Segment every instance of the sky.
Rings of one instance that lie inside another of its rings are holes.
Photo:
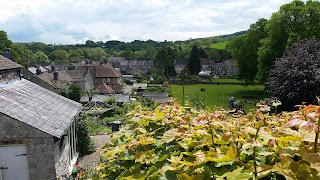
[[[192,38],[198,38],[229,34],[248,29],[250,24],[254,23],[260,18],[264,18],[269,19],[273,12],[277,12],[281,5],[292,1],[290,0],[31,0],[0,0],[1,7],[0,16],[0,30],[6,31],[9,39],[15,42],[41,42],[53,44],[70,44],[85,43],[86,40],[101,41],[118,40],[128,42],[135,40],[146,40],[151,39],[157,41],[166,41],[186,40]]]

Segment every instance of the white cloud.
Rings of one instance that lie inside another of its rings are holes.
[[[88,39],[96,41],[106,41],[112,39],[116,39],[124,41],[131,41],[137,39],[144,40],[151,39],[159,41],[168,40],[183,40],[191,38],[205,37],[226,34],[248,29],[250,25],[260,18],[269,18],[273,12],[277,11],[281,5],[291,1],[289,0],[272,0],[268,1],[262,0],[171,0],[45,0],[33,0],[32,2],[24,0],[0,0],[3,7],[0,13],[0,29],[5,30],[13,41],[25,42],[34,41],[41,41],[47,43],[56,43],[60,44],[73,43],[83,43]]]

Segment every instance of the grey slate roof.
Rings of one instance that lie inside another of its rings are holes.
[[[0,72],[1,70],[5,70],[14,69],[21,68],[22,66],[18,64],[13,61],[12,61],[1,55],[0,56]]]
[[[60,138],[71,123],[81,110],[81,104],[74,101],[68,99],[55,93],[43,88],[29,81],[23,79],[10,83],[11,84],[0,85],[0,113],[4,114],[22,122],[38,129],[53,136]]]
[[[129,99],[129,95],[115,94],[111,96],[109,95],[105,95],[95,94],[93,97],[92,102],[104,102],[108,100],[109,98],[113,97],[115,98],[117,102],[127,102],[131,101]],[[80,102],[85,103],[89,102],[89,100],[88,96],[82,96],[80,100]]]

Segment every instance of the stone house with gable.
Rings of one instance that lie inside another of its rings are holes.
[[[73,70],[67,70],[67,73],[71,76],[72,80],[72,82],[76,84],[80,87],[81,91],[83,91],[88,90],[93,88],[93,79],[92,75],[88,69],[75,69]]]
[[[105,84],[112,88],[115,92],[116,93],[122,93],[123,91],[123,87],[122,74],[114,68],[111,64],[107,62],[102,62],[98,67],[94,67],[90,68],[90,71],[93,77],[93,84],[95,88],[101,85],[101,84]]]
[[[40,180],[51,179],[69,173],[78,156],[76,149],[77,143],[76,130],[76,119],[78,118],[81,108],[80,104],[41,87],[25,79],[21,79],[20,70],[21,66],[6,58],[0,55],[0,175],[3,180]]]

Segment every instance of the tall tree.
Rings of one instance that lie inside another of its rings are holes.
[[[22,65],[26,65],[33,61],[33,58],[32,53],[27,47],[23,45],[18,43],[14,43],[12,46],[12,50],[13,60],[18,63]]]
[[[258,55],[258,60],[259,64],[258,69],[258,77],[261,82],[265,82],[269,71],[272,66],[275,59],[281,57],[284,53],[287,48],[288,50],[292,43],[296,42],[300,39],[315,37],[316,39],[320,39],[320,2],[308,0],[305,4],[305,2],[298,0],[294,0],[296,1],[281,6],[279,11],[273,14],[270,19],[266,25],[266,31],[269,35],[261,41],[263,45],[259,48]]]
[[[173,58],[171,54],[170,53],[167,48],[161,48],[157,53],[154,61],[154,65],[156,70],[160,72],[163,76],[171,76],[176,74],[175,71],[173,63]]]
[[[190,74],[194,75],[198,75],[198,73],[199,73],[201,69],[200,58],[199,51],[197,45],[194,45],[192,48],[189,60],[189,64],[188,67]]]
[[[41,51],[37,51],[32,57],[33,57],[33,60],[38,61],[44,61],[49,62],[49,60],[48,56]]]
[[[6,48],[11,48],[12,44],[13,44],[11,40],[9,40],[6,32],[1,30],[0,31],[0,52],[3,52],[3,49]]]
[[[84,59],[84,56],[81,54],[82,52],[78,50],[69,50],[68,54],[69,52],[69,62],[76,62],[82,60],[80,59]]]
[[[293,107],[302,103],[302,102],[311,103],[315,103],[316,96],[320,95],[320,63],[320,50],[318,42],[314,39],[309,40],[305,40],[295,44],[291,50],[281,58],[278,58],[275,62],[274,67],[270,71],[269,76],[266,83],[267,92],[278,98],[282,103],[284,110],[292,110],[292,106]]]
[[[267,20],[265,19],[260,19],[255,23],[251,25],[249,30],[248,31],[245,35],[234,38],[229,44],[229,48],[231,52],[233,59],[235,59],[237,64],[238,70],[237,78],[240,80],[243,80],[247,82],[253,82],[256,78],[257,73],[258,69],[258,56],[257,52],[260,46],[261,46],[260,41],[262,39],[266,38],[267,34],[265,30],[264,31]]]
[[[52,53],[51,51],[50,58],[53,62],[54,60],[54,63],[58,64],[60,63],[64,63],[68,62],[69,54],[67,51],[59,49],[56,49],[58,50],[54,50]]]

